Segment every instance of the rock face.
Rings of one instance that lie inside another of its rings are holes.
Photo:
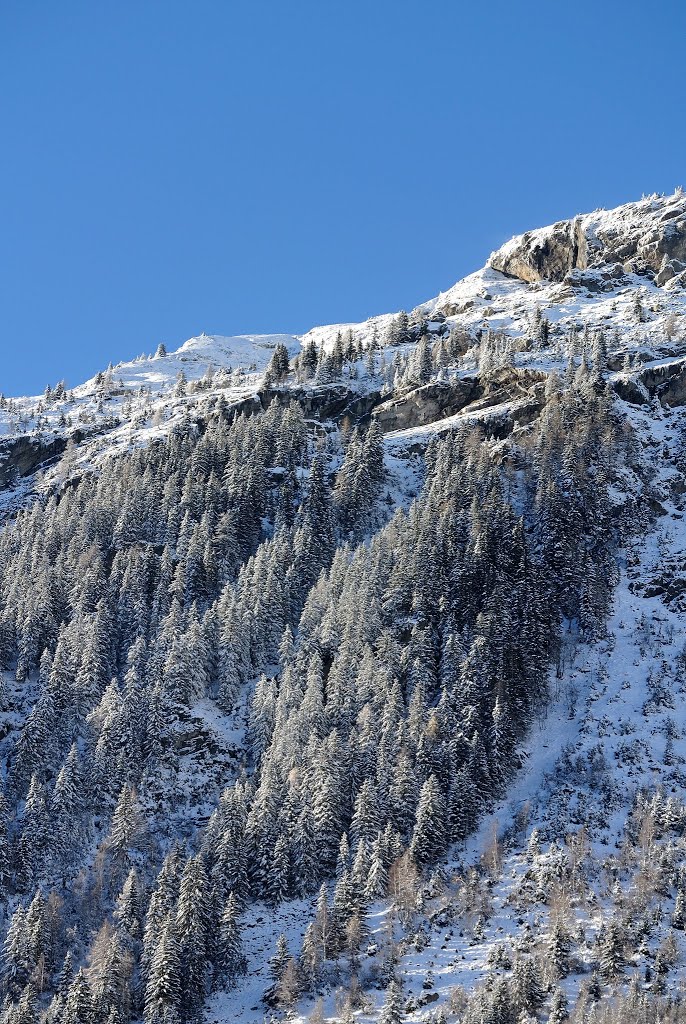
[[[661,287],[670,283],[679,287],[686,285],[686,195],[678,192],[668,197],[651,197],[611,211],[602,211],[565,221],[515,237],[490,256],[489,267],[529,283],[545,280],[557,282],[568,280],[599,290],[604,286],[613,286],[623,274],[632,273],[648,277]]]
[[[686,360],[682,359],[658,367],[646,368],[640,372],[639,377],[640,382],[650,395],[657,395],[662,405],[671,407],[686,404]]]
[[[60,436],[48,441],[44,441],[26,436],[22,436],[15,440],[5,441],[0,446],[0,489],[10,486],[16,479],[28,476],[40,468],[55,461],[64,451],[66,447],[66,440]],[[78,441],[82,438],[77,431]]]
[[[282,405],[287,405],[291,402],[298,402],[306,418],[320,420],[349,418],[354,423],[365,421],[381,399],[381,393],[377,391],[361,394],[348,388],[344,385],[319,386],[316,390],[291,390],[287,391],[271,388],[266,388],[233,408],[235,413],[243,412],[249,415],[260,408],[265,409],[274,401]]]
[[[587,265],[587,242],[579,220],[559,222],[551,227],[534,232],[528,232],[518,238],[516,246],[510,243],[490,256],[489,264],[492,268],[529,283],[542,280],[563,281],[569,272],[576,268],[585,269]]]
[[[384,403],[376,408],[373,415],[384,432],[429,424],[460,412],[478,395],[479,389],[477,380],[469,378],[458,381],[432,383],[416,389],[401,397]]]
[[[498,409],[498,417],[503,418],[503,408],[508,402],[512,407],[507,410],[510,426],[506,429],[507,434],[514,423],[521,425],[530,422],[540,411],[546,373],[530,370],[518,370],[504,369],[485,381],[478,377],[467,377],[456,380],[431,383],[415,389],[399,398],[378,405],[372,414],[384,433],[433,424],[462,412],[481,414],[490,409]]]
[[[262,410],[266,410],[273,402],[286,407],[293,401],[299,405],[307,419],[321,420],[349,418],[354,424],[367,421],[373,409],[382,400],[379,390],[361,394],[343,385],[324,385],[314,390],[298,389],[287,390],[271,387],[266,387],[254,394],[242,399],[231,406],[228,413],[231,420],[241,415],[251,416]]]
[[[649,402],[656,396],[662,405],[668,407],[680,406],[686,404],[686,359],[677,359],[672,362],[653,367],[646,367],[639,371],[628,376],[621,376],[614,380],[612,387],[619,397],[632,404],[641,405]]]

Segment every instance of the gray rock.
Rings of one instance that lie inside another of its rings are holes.
[[[585,269],[587,265],[588,245],[579,220],[559,222],[548,229],[547,233],[527,233],[522,236],[520,245],[513,250],[500,250],[492,255],[489,264],[492,268],[530,283],[546,280],[562,282],[571,270],[576,268]]]
[[[591,291],[602,290],[625,273],[632,273],[655,280],[662,286],[680,276],[686,268],[686,196],[682,195],[655,202],[670,202],[670,208],[662,213],[649,206],[635,204],[626,208],[632,214],[600,216],[597,223],[592,215],[559,222],[547,228],[523,234],[491,255],[489,265],[494,269],[529,283],[544,281],[560,282],[570,280],[570,274],[594,270],[601,274],[600,278],[582,276],[581,283]]]
[[[522,426],[532,421],[540,411],[546,374],[538,371],[508,368],[499,372],[485,382],[477,377],[429,384],[411,391],[401,397],[377,406],[372,414],[384,433],[432,424],[462,412],[486,413],[493,408],[497,414],[498,424],[491,424],[493,436],[506,436],[515,425]],[[503,418],[502,405],[512,403],[505,418],[507,422],[502,433],[500,423]]]
[[[379,405],[374,411],[373,415],[384,432],[429,424],[462,411],[479,393],[479,386],[477,380],[466,378],[458,381],[430,383],[414,390],[401,397]]]
[[[655,279],[657,285],[661,287],[679,275],[686,271],[686,263],[674,258],[670,259],[665,256]]]
[[[644,404],[656,396],[662,405],[666,407],[680,406],[686,404],[686,357],[657,367],[646,367],[629,375],[620,377],[613,382],[613,388],[620,398],[632,404]]]

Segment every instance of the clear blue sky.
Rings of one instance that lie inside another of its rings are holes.
[[[0,392],[33,393],[64,376],[73,385],[108,363],[201,333],[300,332],[317,323],[364,319],[372,313],[411,307],[482,264],[490,251],[514,232],[686,183],[683,58],[686,12],[684,0],[598,0],[468,3],[458,0],[159,0],[83,1],[4,0],[0,6],[0,195]]]

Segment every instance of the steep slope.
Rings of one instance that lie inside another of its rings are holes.
[[[619,556],[620,571],[611,613],[601,637],[590,645],[570,636],[550,681],[552,701],[521,748],[522,766],[509,784],[506,798],[484,817],[476,834],[461,843],[403,914],[397,900],[381,901],[369,908],[368,956],[373,957],[393,943],[405,1021],[460,1020],[470,999],[488,1017],[492,993],[504,982],[516,985],[518,961],[534,959],[545,1003],[545,988],[563,992],[570,1011],[582,1017],[596,999],[628,989],[680,998],[686,947],[678,901],[686,870],[686,713],[684,709],[686,624],[674,567],[683,571],[686,536],[682,458],[686,420],[683,408],[664,411],[658,404],[650,411],[624,407],[639,445],[635,465],[623,478],[624,499],[647,488],[656,511],[645,530],[632,530]],[[282,932],[296,949],[316,905],[297,902],[276,911],[260,906],[247,918],[248,981],[239,992],[219,995],[210,1002],[209,1020],[259,1020],[259,996],[270,984],[269,958],[275,932]],[[329,990],[313,1009],[312,998],[302,1003],[293,1020],[341,1019],[341,990]],[[379,988],[363,993],[354,1020],[375,1022],[386,998]],[[614,966],[607,963],[608,930],[616,927],[620,935]]]
[[[611,211],[601,211],[516,237],[491,256],[488,265],[415,309],[403,327],[397,315],[386,314],[359,324],[342,324],[314,328],[302,337],[279,335],[227,338],[203,335],[185,342],[176,352],[120,363],[70,391],[58,385],[41,397],[0,399],[0,485],[25,480],[40,467],[53,465],[71,436],[77,443],[84,466],[108,451],[119,451],[161,435],[198,406],[203,390],[222,393],[230,406],[250,410],[264,389],[264,372],[277,344],[284,344],[293,358],[309,344],[331,353],[338,337],[349,339],[361,354],[372,349],[408,363],[422,333],[434,340],[459,334],[462,353],[457,374],[443,357],[440,377],[455,386],[460,377],[477,372],[483,355],[479,341],[490,332],[511,339],[509,361],[519,368],[546,372],[565,361],[565,337],[603,331],[611,354],[611,367],[618,371],[626,354],[659,366],[680,355],[686,328],[686,280],[680,259],[686,260],[686,195],[679,190],[670,197],[653,196]],[[408,392],[395,370],[377,357],[375,373],[361,358],[353,376],[345,372],[334,382],[353,398],[369,394],[372,402],[360,404],[359,416],[397,391]],[[330,377],[317,375],[309,382],[298,375],[305,387],[290,384],[299,400],[333,384]],[[380,414],[384,432],[404,428],[404,417]],[[446,407],[439,404],[426,418],[444,419]],[[180,375],[190,383],[188,390],[177,386]],[[545,344],[540,343],[541,322],[544,326]],[[314,413],[320,415],[315,393]]]
[[[0,402],[0,665],[4,666],[0,747],[7,804],[0,800],[0,870],[7,1024],[30,1020],[196,1020],[259,1022],[266,1016],[352,1021],[463,1020],[466,1024],[565,1019],[565,999],[581,1021],[592,1011],[669,1015],[670,1005],[645,1000],[678,993],[686,908],[684,663],[684,409],[686,405],[686,295],[680,262],[686,229],[686,198],[679,192],[530,232],[493,253],[488,266],[413,311],[292,335],[193,338],[178,350],[111,367],[78,388]]]
[[[561,673],[550,681],[555,698],[523,747],[524,766],[510,786],[506,800],[497,806],[444,870],[422,912],[425,921],[419,950],[410,943],[399,962],[411,1020],[429,1019],[419,1007],[463,1007],[465,995],[492,993],[505,978],[516,985],[516,964],[524,955],[536,958],[542,986],[558,986],[578,1016],[593,1006],[593,987],[615,993],[631,983],[636,991],[680,995],[686,952],[682,918],[675,912],[686,864],[686,845],[683,838],[686,809],[686,714],[684,710],[686,625],[679,600],[670,598],[674,565],[682,566],[685,541],[683,477],[678,468],[686,423],[682,408],[665,414],[658,410],[651,414],[630,413],[642,448],[641,461],[660,501],[658,514],[647,530],[631,537],[620,557],[620,576],[605,633],[594,645],[570,644]],[[608,931],[615,926],[620,934],[614,966],[608,964]],[[386,907],[380,907],[379,930],[383,935]]]

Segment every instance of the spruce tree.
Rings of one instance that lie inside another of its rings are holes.
[[[404,1018],[404,1014],[402,1004],[402,994],[399,982],[394,977],[389,984],[386,990],[384,1003],[379,1018],[379,1024],[401,1024]]]
[[[181,963],[174,922],[170,914],[163,928],[151,960],[145,992],[144,1007],[144,1024],[172,1024],[179,1019],[181,996]]]
[[[94,1014],[92,995],[87,979],[82,968],[76,975],[68,991],[60,1024],[93,1024]]]
[[[445,803],[436,777],[432,774],[422,787],[417,806],[416,818],[411,845],[412,854],[419,864],[429,864],[442,855],[446,847]]]
[[[233,984],[238,976],[246,969],[246,960],[243,953],[238,920],[238,901],[232,892],[228,898],[223,911],[220,922],[218,949],[218,968],[225,984]]]

